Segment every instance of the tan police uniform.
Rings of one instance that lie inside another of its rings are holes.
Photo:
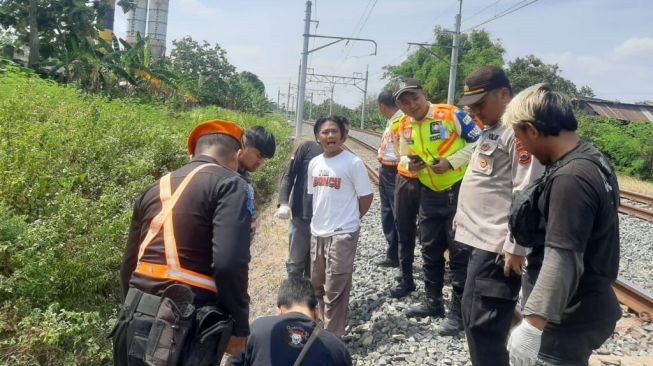
[[[526,255],[526,250],[512,241],[509,233],[508,220],[512,192],[522,189],[543,173],[543,166],[529,153],[524,150],[514,135],[513,129],[499,121],[495,126],[486,127],[476,146],[461,185],[455,219],[456,227],[455,240],[472,247],[462,301],[463,320],[473,365],[504,365],[504,359],[507,363],[505,344],[520,288],[521,278],[515,275],[506,278],[503,273],[503,265],[498,254],[504,251],[522,256]]]

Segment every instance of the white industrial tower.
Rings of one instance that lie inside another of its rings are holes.
[[[138,33],[143,37],[147,36],[149,39],[148,45],[150,48],[152,59],[158,59],[165,56],[165,51],[169,0],[149,0],[149,8],[148,5],[148,0],[132,0],[134,5],[132,9],[127,12],[127,25],[126,38],[129,43],[134,44]],[[146,23],[147,25],[147,34],[146,31]]]

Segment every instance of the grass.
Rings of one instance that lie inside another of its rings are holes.
[[[640,180],[639,179],[627,176],[619,176],[618,178],[620,189],[625,190],[632,191],[649,195],[653,195],[653,182]]]

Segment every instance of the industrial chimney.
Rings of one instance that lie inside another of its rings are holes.
[[[167,24],[169,0],[150,0],[149,6],[147,35],[149,39],[149,43],[152,59],[155,60],[165,56]]]
[[[141,37],[145,39],[146,33],[145,34],[147,15],[147,10],[148,0],[132,0],[134,4],[133,8],[127,12],[127,24],[126,39],[128,43],[132,44],[136,43],[137,36],[136,35],[140,32]]]

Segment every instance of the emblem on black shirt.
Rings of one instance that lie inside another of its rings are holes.
[[[289,337],[289,341],[288,345],[295,348],[302,348],[308,337],[307,332],[303,328],[299,327],[292,327],[288,326],[287,328]]]

